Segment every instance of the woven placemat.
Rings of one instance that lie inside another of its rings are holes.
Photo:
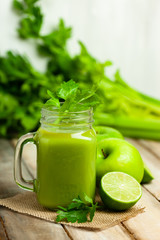
[[[57,216],[56,212],[47,209],[40,205],[37,200],[36,195],[37,194],[30,192],[26,192],[28,193],[21,194],[17,194],[16,196],[8,198],[2,199],[0,199],[0,205],[8,208],[19,213],[30,215],[39,218],[49,221],[54,222],[56,222],[56,216]],[[143,204],[141,200],[140,203],[138,203],[127,211],[119,212],[114,212],[105,210],[97,210],[95,214],[95,216],[92,222],[80,223],[73,223],[61,222],[64,224],[76,227],[86,228],[96,230],[105,229],[109,227],[113,226],[123,221],[135,216],[139,213],[143,212],[145,207],[144,208]],[[100,202],[100,198],[96,195],[96,200],[98,199]]]

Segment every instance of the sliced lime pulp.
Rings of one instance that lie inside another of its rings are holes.
[[[142,191],[141,186],[137,181],[136,179],[129,175],[125,173],[121,172],[109,172],[102,177],[100,187],[100,195],[105,206],[109,209],[121,211],[121,210],[125,210],[131,207],[140,199],[142,195]]]

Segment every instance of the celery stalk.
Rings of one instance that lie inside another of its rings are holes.
[[[151,139],[151,140],[153,139],[158,141],[159,139],[160,141],[160,131],[147,130],[145,129],[146,130],[140,129],[135,129],[123,128],[119,128],[119,127],[115,129],[119,130],[124,136],[129,137],[136,138],[140,139],[138,138],[147,139]]]
[[[111,126],[117,128],[117,127],[122,128],[129,128],[136,129],[151,130],[160,131],[160,120],[155,119],[130,117],[114,115],[113,114],[101,113],[97,112],[99,113],[95,113],[95,125],[100,125]]]
[[[99,94],[102,100],[102,105],[98,107],[95,113],[95,125],[110,126],[115,128],[119,130],[125,136],[139,138],[145,138],[157,140],[160,140],[160,100],[155,99],[137,91],[137,90],[133,89],[129,86],[123,81],[118,72],[115,75],[115,80],[113,81],[105,77],[101,82],[99,89]]]

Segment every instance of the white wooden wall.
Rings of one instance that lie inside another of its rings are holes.
[[[86,44],[89,50],[93,55],[101,60],[111,60],[115,65],[108,70],[108,74],[111,76],[115,69],[120,68],[122,75],[127,82],[134,87],[148,94],[156,97],[160,99],[160,0],[74,0],[41,0],[41,4],[45,15],[45,25],[42,31],[47,32],[52,26],[56,25],[60,17],[64,18],[67,24],[73,26],[73,37],[69,44],[69,47],[73,53],[78,52],[77,40],[80,39]],[[17,40],[15,29],[16,29],[18,18],[11,10],[11,0],[0,0],[0,53],[3,54],[7,49],[17,50],[30,56],[36,67],[41,69],[44,64],[43,60],[37,58],[35,51],[31,44],[23,41]]]

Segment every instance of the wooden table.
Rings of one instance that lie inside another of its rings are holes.
[[[128,141],[135,145],[140,152],[142,157],[156,178],[149,184],[143,184],[143,196],[146,201],[146,211],[126,221],[121,222],[120,224],[102,231],[94,231],[84,230],[63,225],[64,224],[56,224],[14,212],[4,207],[0,207],[0,240],[66,240],[134,240],[160,240],[160,164],[160,142],[127,139]],[[10,142],[1,138],[0,143],[0,194],[0,198],[12,196],[23,191],[14,183],[13,176],[13,160],[14,152],[13,145],[14,141]],[[29,150],[27,148],[24,152],[24,158],[28,160],[32,158],[32,162],[30,161],[24,163],[23,169],[24,175],[30,179],[33,178],[34,172],[33,149]]]

